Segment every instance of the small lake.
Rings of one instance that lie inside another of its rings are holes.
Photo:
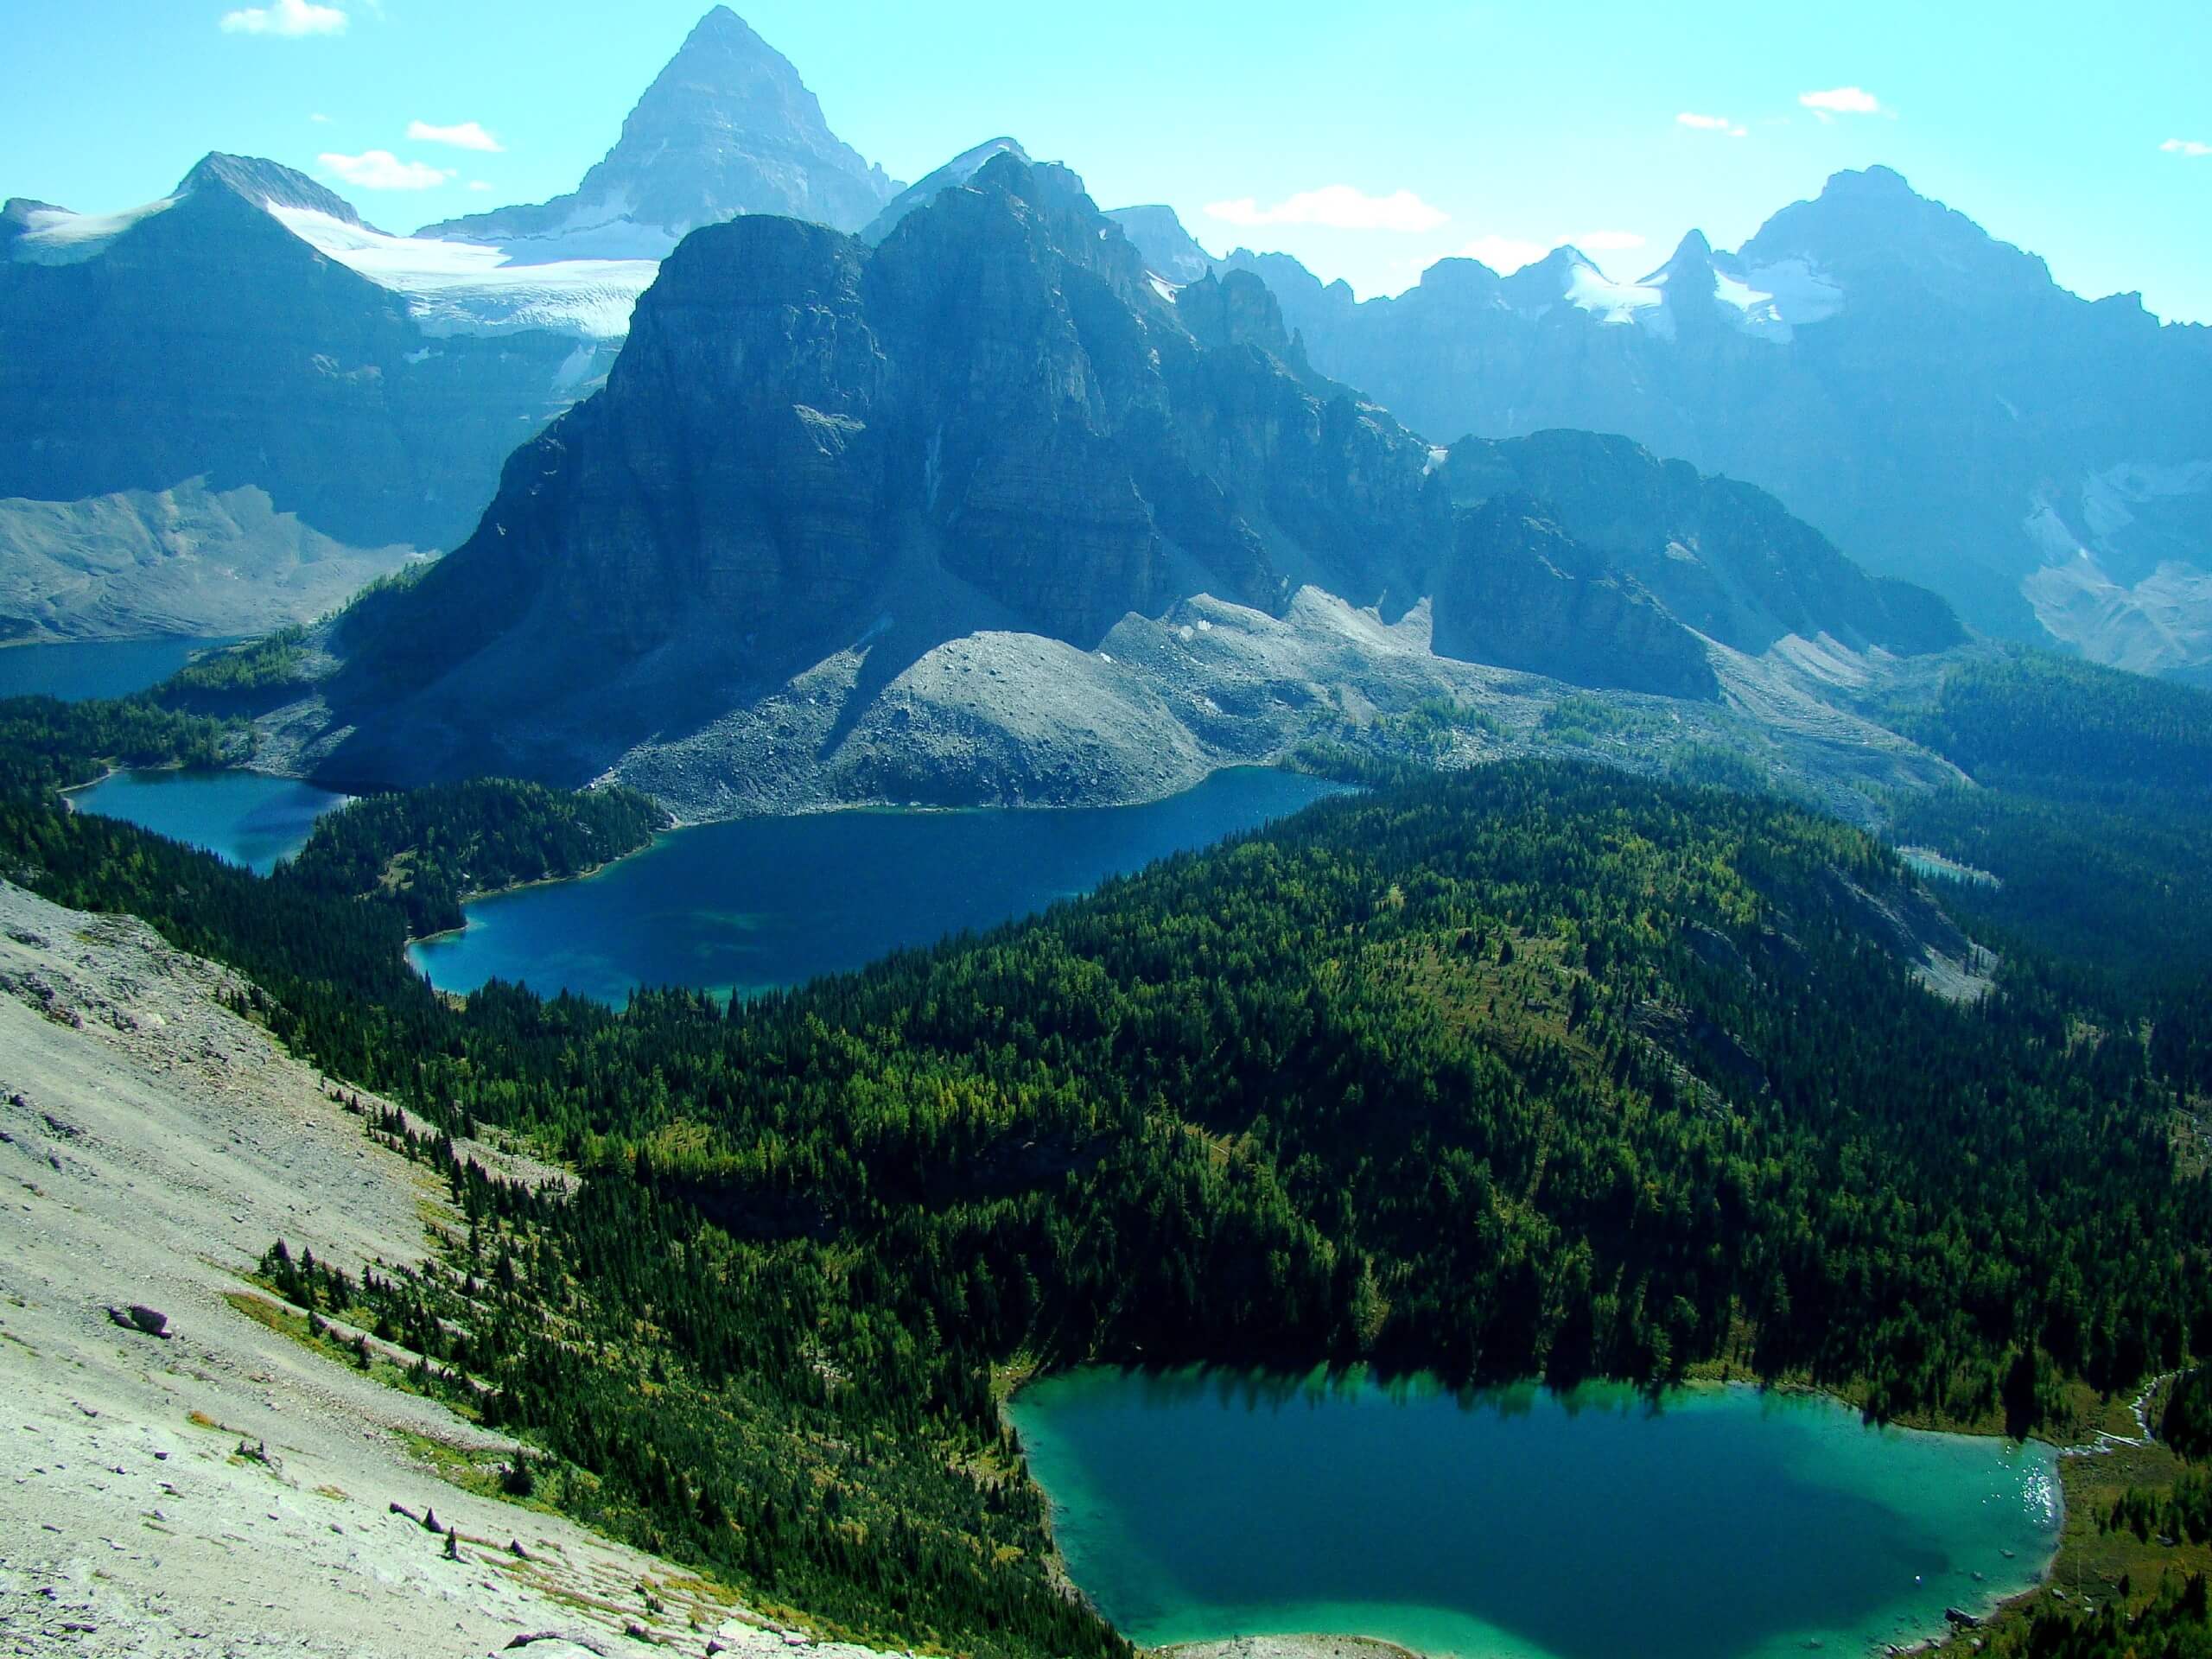
[[[1592,1385],[1562,1396],[1533,1386],[1459,1397],[1430,1384],[1189,1370],[1153,1374],[1090,1368],[1021,1389],[1008,1408],[1035,1475],[1053,1502],[1057,1537],[1074,1580],[1126,1636],[1146,1646],[1268,1633],[1360,1634],[1463,1659],[1777,1659],[1816,1648],[1847,1656],[1942,1632],[1948,1606],[1975,1612],[2038,1581],[2055,1548],[2061,1511],[2050,1448],[1868,1427],[1832,1399],[1719,1386],[1671,1391],[1657,1405],[1626,1388]]]
[[[228,639],[165,638],[137,640],[75,642],[11,646],[0,650],[0,698],[45,694],[67,701],[128,696],[166,680],[198,652],[234,642]]]
[[[238,771],[197,772],[168,770],[117,773],[71,795],[76,810],[121,819],[190,845],[203,848],[230,861],[264,874],[303,844],[316,818],[351,798],[295,780]]]
[[[636,986],[677,985],[748,995],[861,966],[889,952],[1024,916],[1176,851],[1198,849],[1294,811],[1340,788],[1308,777],[1265,768],[1220,771],[1193,789],[1159,803],[1117,808],[852,810],[696,826],[662,837],[651,848],[583,880],[523,889],[468,905],[465,931],[418,944],[410,957],[440,989],[467,992],[495,977],[620,1004]]]

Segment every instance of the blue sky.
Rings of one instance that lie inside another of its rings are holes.
[[[1120,0],[1113,8],[961,0],[929,4],[748,0],[736,10],[798,66],[840,136],[904,179],[1001,131],[1083,173],[1102,205],[1167,200],[1208,247],[1280,247],[1367,294],[1403,289],[1436,257],[1471,249],[1503,264],[1567,238],[1623,276],[1655,266],[1693,226],[1730,247],[1836,169],[1884,162],[2002,237],[2046,256],[2060,282],[2089,296],[2135,289],[2164,317],[2212,321],[2212,8],[2197,0],[2109,4],[1930,0],[1781,7],[1586,0],[1572,6],[1403,0],[1382,9],[1316,0]],[[160,196],[207,149],[270,156],[331,182],[387,230],[564,191],[611,144],[625,112],[706,6],[697,0],[0,0],[10,95],[0,112],[0,191],[102,212]],[[423,132],[473,123],[500,149],[467,149]],[[378,189],[343,181],[334,165],[364,178],[439,181],[429,189]],[[385,151],[395,165],[322,162]]]

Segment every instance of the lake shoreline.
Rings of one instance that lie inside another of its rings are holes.
[[[1222,1640],[1174,1643],[1147,1650],[1178,1659],[1429,1659],[1417,1650],[1383,1638],[1356,1634],[1311,1633],[1247,1635]]]
[[[1936,1605],[1925,1607],[1913,1622],[1891,1627],[1866,1649],[1869,1653],[1936,1653],[1960,1644],[2046,1597],[2056,1584],[2068,1541],[2068,1503],[2063,1472],[2067,1460],[2093,1455],[2096,1446],[2067,1446],[2038,1436],[2020,1441],[1984,1427],[1965,1429],[1866,1423],[1860,1404],[1836,1390],[1797,1381],[1772,1382],[1738,1376],[1729,1379],[1692,1377],[1658,1391],[1654,1405],[1663,1415],[1669,1397],[1714,1400],[1730,1395],[1822,1403],[1883,1433],[1924,1442],[1980,1443],[2015,1448],[2042,1461],[2037,1503],[2048,1503],[2048,1530],[2038,1545],[2018,1537],[2002,1553],[2021,1575],[2000,1574],[1993,1560],[1982,1563],[1967,1584],[1965,1563],[1956,1567],[1960,1580]],[[1205,1621],[1180,1620],[1183,1630],[1200,1633],[1157,1641],[1144,1650],[1175,1659],[1440,1659],[1470,1650],[1448,1638],[1426,1645],[1406,1634],[1378,1636],[1354,1606],[1343,1627],[1301,1624],[1296,1606],[1281,1607],[1287,1630],[1269,1630],[1265,1610],[1247,1600],[1214,1628],[1236,1632],[1227,1636],[1205,1632]],[[1112,1580],[1093,1585],[1077,1578],[1062,1535],[1065,1497],[1034,1464],[1045,1452],[1015,1422],[1019,1398],[1070,1373],[1018,1365],[1007,1368],[997,1379],[1001,1422],[1016,1434],[1046,1501],[1046,1535],[1050,1541],[1054,1573],[1072,1594],[1105,1617],[1096,1593],[1112,1588]],[[1327,1376],[1266,1367],[1161,1367],[1162,1375],[1177,1371],[1216,1372],[1253,1378],[1261,1404],[1270,1403],[1269,1381],[1285,1390],[1274,1405],[1287,1409],[1299,1393],[1313,1392],[1316,1399],[1366,1368]],[[1404,1387],[1413,1377],[1427,1376],[1436,1395],[1457,1398],[1463,1408],[1476,1404],[1484,1394],[1556,1395],[1540,1381],[1470,1391],[1446,1389],[1426,1373],[1397,1373],[1385,1379],[1369,1372],[1364,1386]],[[1611,1411],[1629,1414],[1652,1393],[1632,1382],[1600,1383],[1600,1387],[1618,1392]],[[1097,1526],[1098,1499],[1077,1487],[1077,1508],[1087,1535]],[[1467,1611],[1449,1603],[1424,1603],[1448,1611]],[[1923,1512],[1909,1507],[1897,1513],[1914,1517]],[[1154,1367],[1111,1367],[1141,1373]],[[1509,1414],[1516,1414],[1516,1407],[1502,1404]],[[1307,1618],[1322,1609],[1307,1607]],[[1124,1631],[1141,1644],[1143,1637]]]

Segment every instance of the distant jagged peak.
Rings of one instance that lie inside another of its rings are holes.
[[[1815,200],[1793,204],[1775,213],[1744,246],[1738,257],[1748,270],[1795,264],[1821,273],[1849,294],[1855,304],[1909,300],[1917,292],[1968,309],[2050,297],[2058,292],[2044,259],[1995,238],[1967,215],[1916,191],[1901,174],[1885,165],[1834,173]]]
[[[1667,261],[1641,280],[1645,285],[1668,285],[1677,278],[1700,276],[1714,268],[1715,253],[1709,240],[1701,230],[1694,229],[1686,233]]]
[[[1001,155],[1009,155],[1027,164],[1032,158],[1016,139],[1002,135],[978,143],[956,156],[893,197],[858,233],[870,245],[880,244],[899,223],[945,190],[969,183],[987,164]]]
[[[1168,283],[1179,285],[1194,282],[1216,268],[1217,262],[1189,232],[1173,207],[1164,204],[1145,204],[1109,210],[1108,216],[1120,225],[1143,256],[1148,269]]]
[[[171,195],[179,200],[202,191],[225,190],[257,207],[278,207],[321,213],[352,226],[371,230],[350,203],[307,175],[270,160],[211,151],[190,169]]]

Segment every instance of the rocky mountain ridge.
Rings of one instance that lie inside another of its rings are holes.
[[[277,721],[283,750],[330,779],[395,783],[490,771],[574,782],[612,770],[691,812],[734,810],[776,777],[798,779],[778,798],[1088,798],[1150,791],[1166,775],[1274,753],[1325,724],[1528,673],[1723,703],[1714,652],[1751,658],[1786,636],[1827,635],[1836,650],[1941,650],[1961,636],[1933,596],[1872,582],[1768,498],[1584,435],[1439,450],[1308,364],[1266,287],[1246,272],[1166,287],[1066,169],[1001,153],[899,219],[878,246],[799,221],[749,216],[696,232],[664,265],[605,389],[516,454],[478,533],[411,588],[360,607],[328,632],[338,669]],[[1522,515],[1479,509],[1531,483],[1555,493],[1543,556],[1530,556]]]

